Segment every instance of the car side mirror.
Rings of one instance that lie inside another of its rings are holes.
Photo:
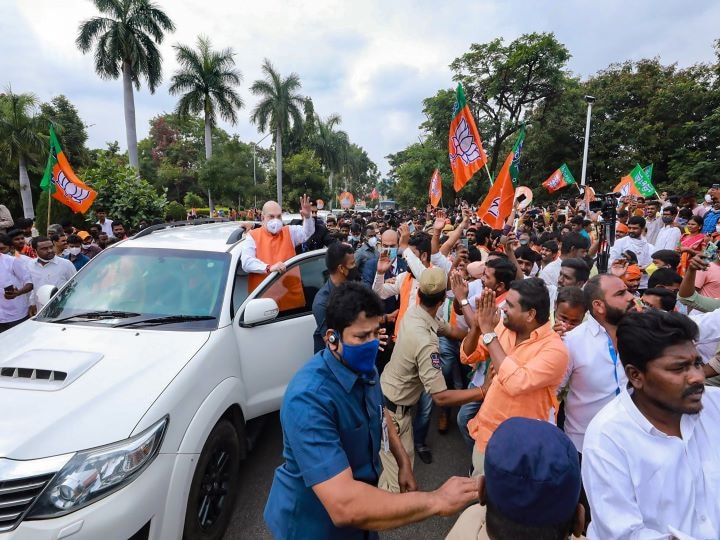
[[[246,305],[244,310],[243,321],[243,325],[252,325],[273,320],[279,315],[279,308],[275,300],[271,298],[256,298],[249,301]]]
[[[38,311],[47,304],[58,290],[58,287],[49,284],[41,286],[37,291],[36,294],[37,303],[39,307]]]

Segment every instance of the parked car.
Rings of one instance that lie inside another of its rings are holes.
[[[155,226],[100,253],[52,297],[36,317],[0,335],[0,458],[0,539],[39,539],[222,539],[240,486],[238,477],[239,465],[249,450],[248,422],[279,409],[286,386],[299,367],[313,355],[312,336],[315,325],[311,312],[313,298],[325,280],[324,250],[298,255],[289,261],[287,274],[270,274],[257,289],[248,295],[247,275],[241,267],[239,258],[243,232],[233,222],[169,227]],[[282,300],[290,289],[301,293],[301,300],[290,306]],[[50,296],[48,289],[37,294]]]

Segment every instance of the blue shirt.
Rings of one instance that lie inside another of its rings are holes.
[[[75,270],[78,271],[86,264],[90,261],[90,258],[82,254],[78,254],[73,261],[70,259],[70,255],[62,257],[68,260],[75,266]]]
[[[353,372],[334,357],[328,349],[323,349],[299,370],[288,386],[281,409],[285,463],[276,469],[264,514],[265,521],[275,539],[378,538],[377,533],[351,528],[337,528],[322,504],[311,487],[334,477],[350,466],[355,480],[376,486],[381,470],[379,456],[382,434],[382,397],[377,371],[371,379]]]
[[[313,301],[312,308],[313,315],[317,326],[313,334],[314,350],[315,354],[325,349],[326,345],[323,338],[327,332],[326,311],[329,297],[335,287],[331,279],[329,277],[324,285],[317,293]]]
[[[711,234],[716,232],[716,226],[720,218],[720,211],[716,211],[713,209],[709,209],[705,214],[703,218],[703,227],[701,232],[705,234]]]

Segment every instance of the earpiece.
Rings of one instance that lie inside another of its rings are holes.
[[[338,341],[337,334],[334,332],[329,336],[328,341],[329,343],[334,344]]]

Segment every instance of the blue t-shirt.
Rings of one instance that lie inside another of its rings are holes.
[[[87,264],[90,260],[90,258],[82,254],[78,254],[75,258],[75,260],[71,260],[69,255],[63,257],[73,263],[75,267],[76,271],[78,271]]]
[[[716,226],[720,218],[720,212],[713,209],[709,209],[705,214],[703,218],[703,227],[701,232],[705,234],[711,234],[716,232]]]
[[[319,290],[314,299],[312,306],[313,315],[317,325],[313,335],[314,353],[318,353],[326,347],[324,339],[327,329],[326,314],[326,310],[330,295],[335,288],[332,279],[328,278],[323,287]]]
[[[378,538],[377,533],[351,528],[337,528],[322,504],[313,491],[312,486],[331,479],[350,466],[355,480],[376,486],[381,470],[379,456],[382,434],[382,396],[377,371],[372,378],[356,374],[336,359],[327,348],[315,355],[295,376],[288,386],[281,409],[285,463],[276,469],[264,514],[265,521],[275,539]]]

